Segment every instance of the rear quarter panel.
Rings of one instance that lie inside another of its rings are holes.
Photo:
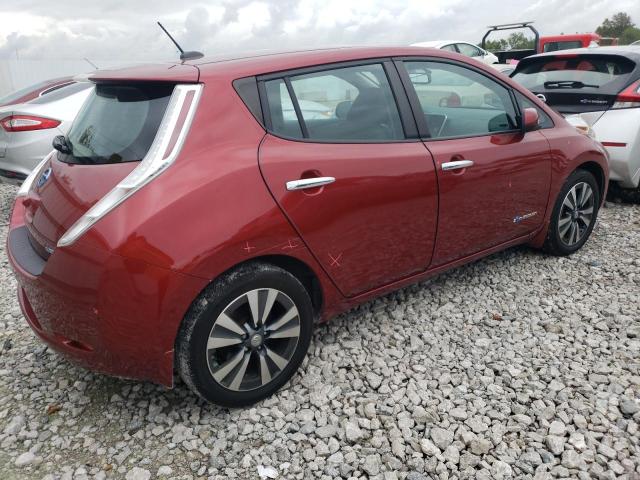
[[[179,157],[171,167],[102,219],[78,241],[112,251],[116,254],[189,275],[211,281],[232,267],[249,260],[268,255],[283,255],[296,258],[309,266],[317,275],[323,288],[325,302],[337,294],[279,208],[266,187],[258,165],[258,149],[265,133],[233,89],[230,78],[209,78],[206,84],[191,128]],[[193,291],[193,300],[200,291]],[[180,318],[173,325],[177,330]]]

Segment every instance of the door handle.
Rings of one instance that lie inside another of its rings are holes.
[[[315,188],[333,183],[336,179],[333,177],[315,177],[313,178],[307,178],[298,180],[288,181],[286,183],[286,187],[288,191],[300,190],[304,189]]]
[[[455,170],[467,168],[473,166],[474,162],[471,160],[457,160],[459,161],[454,161],[443,163],[441,166],[442,170],[445,171]]]

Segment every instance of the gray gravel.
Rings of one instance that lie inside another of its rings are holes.
[[[230,411],[201,403],[181,383],[172,391],[150,384],[119,380],[87,372],[68,363],[39,343],[24,322],[15,297],[15,283],[3,252],[0,261],[0,479],[52,479],[121,478],[129,480],[219,478],[361,478],[418,480],[428,478],[640,478],[639,432],[640,401],[640,206],[613,205],[603,210],[595,234],[582,251],[567,259],[551,258],[525,248],[512,249],[367,304],[318,329],[300,374],[277,395],[252,408]],[[4,243],[12,187],[0,186],[1,239]]]

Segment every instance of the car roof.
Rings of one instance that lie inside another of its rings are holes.
[[[561,50],[533,55],[522,60],[523,61],[538,58],[586,54],[593,55],[618,55],[627,57],[635,61],[640,61],[640,45],[628,45],[626,46],[611,46],[589,47]]]
[[[256,51],[247,53],[227,54],[206,57],[196,60],[159,64],[148,64],[114,70],[100,70],[88,75],[90,81],[162,81],[193,82],[204,81],[208,78],[219,76],[239,78],[333,63],[402,56],[429,56],[470,61],[470,59],[459,54],[436,49],[417,46],[400,46],[396,47],[338,47],[322,49],[283,51]]]

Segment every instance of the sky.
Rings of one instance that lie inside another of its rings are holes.
[[[96,62],[103,60],[172,60],[177,58],[177,51],[155,23],[160,20],[186,50],[198,50],[210,55],[261,50],[311,48],[340,45],[408,44],[421,41],[448,39],[465,40],[479,43],[488,25],[532,20],[542,35],[593,31],[606,18],[620,11],[626,12],[640,25],[640,0],[632,0],[288,0],[214,0],[204,1],[182,0],[59,0],[53,4],[50,0],[24,0],[0,1],[0,59],[89,59]]]

